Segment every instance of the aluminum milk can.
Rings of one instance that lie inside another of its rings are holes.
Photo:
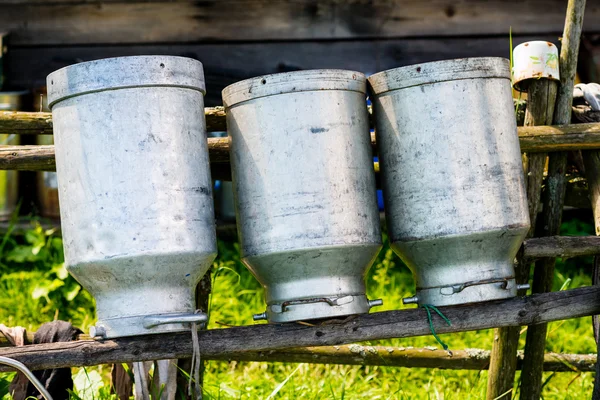
[[[435,62],[399,68],[378,73],[368,78],[372,95],[388,232],[393,249],[413,271],[417,284],[417,296],[404,301],[440,306],[485,301],[516,296],[513,260],[529,228],[529,222],[520,150],[511,91],[509,61],[501,58],[472,58]]]
[[[327,318],[368,312],[371,306],[381,304],[379,300],[369,301],[365,295],[364,276],[381,248],[380,220],[376,200],[376,190],[365,98],[366,80],[362,73],[339,70],[313,70],[269,75],[239,82],[224,89],[223,96],[231,145],[231,161],[238,232],[241,244],[242,260],[266,289],[267,311],[254,317],[279,322]]]
[[[188,330],[190,322],[202,322],[207,316],[195,314],[194,294],[196,285],[216,256],[216,236],[203,101],[205,87],[202,64],[192,59],[166,56],[138,56],[99,60],[73,65],[54,72],[47,79],[49,101],[53,117],[61,219],[67,269],[96,298],[98,323],[91,331],[92,336],[115,337]]]

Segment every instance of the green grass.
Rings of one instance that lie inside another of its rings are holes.
[[[370,366],[355,366],[207,361],[204,390],[206,399],[430,399],[485,399],[487,371],[468,371]],[[56,317],[70,321],[85,330],[94,322],[93,300],[85,291],[76,289],[77,283],[63,274],[60,238],[35,226],[32,233],[23,238],[9,238],[0,260],[0,321],[8,325],[21,325],[31,329]],[[211,304],[209,329],[218,329],[228,325],[253,325],[252,314],[264,311],[262,288],[240,262],[238,244],[219,242],[219,256],[213,266],[214,289]],[[368,275],[368,298],[383,298],[384,304],[378,311],[405,308],[400,300],[413,294],[413,280],[410,272],[386,245]],[[575,353],[594,353],[596,349],[592,336],[591,317],[550,323],[547,347],[548,351]],[[545,373],[544,399],[578,399],[591,397],[593,373],[560,373]],[[558,262],[554,290],[560,290],[566,282],[569,288],[590,285],[591,257]],[[439,335],[453,349],[473,348],[492,349],[492,330]],[[420,337],[369,342],[373,345],[439,347],[432,335]],[[100,377],[108,383],[108,366],[74,370],[80,381],[78,390],[82,392],[86,376]],[[593,234],[593,227],[587,223],[573,221],[564,225],[563,234]],[[92,394],[95,399],[111,398],[107,384]],[[0,398],[6,393],[4,386],[10,375],[0,373]],[[76,389],[72,398],[91,398],[90,392],[80,393]],[[526,333],[520,337],[522,349]]]

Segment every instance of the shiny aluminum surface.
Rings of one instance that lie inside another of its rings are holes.
[[[216,236],[203,103],[204,81],[201,63],[187,58],[163,56],[143,56],[107,59],[74,65],[52,73],[47,79],[50,105],[53,113],[58,181],[66,264],[69,272],[96,298],[98,321],[93,333],[106,337],[128,336],[164,332],[189,330],[189,325],[183,317],[181,313],[194,315],[195,307],[194,293],[196,285],[216,255]],[[147,321],[164,321],[155,325]]]
[[[393,248],[416,275],[417,295],[407,301],[436,305],[462,304],[516,296],[513,261],[529,227],[529,223],[520,151],[511,92],[510,72],[508,60],[496,58],[476,58],[443,61],[404,67],[379,73],[369,78],[373,104],[388,231]]]
[[[371,305],[365,295],[364,276],[382,246],[365,97],[366,83],[364,75],[357,72],[337,70],[313,70],[264,76],[240,82],[225,88],[223,98],[227,113],[227,124],[231,142],[231,159],[238,230],[243,261],[266,289],[267,312],[254,318],[278,322],[327,318],[368,312]]]

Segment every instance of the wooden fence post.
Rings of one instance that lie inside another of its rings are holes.
[[[589,192],[594,218],[596,235],[600,235],[600,151],[582,151],[582,154],[585,167],[585,173],[588,184]],[[596,373],[592,400],[600,400],[600,370],[599,363],[596,367]],[[600,257],[596,256],[594,261],[593,284],[597,285],[600,262]],[[596,325],[598,316],[593,316],[594,331],[597,347],[600,351],[600,346],[598,346],[598,334]]]
[[[554,124],[561,125],[570,123],[572,111],[572,100],[581,32],[586,0],[569,0],[567,8],[565,24],[560,55],[560,87],[558,91],[554,120]],[[543,196],[543,207],[542,220],[537,225],[538,236],[547,236],[559,234],[566,187],[566,180],[565,171],[567,164],[567,152],[562,152],[550,153],[547,179]],[[542,381],[542,366],[545,348],[547,329],[547,324],[532,325],[528,328],[523,368],[521,376],[521,400],[537,400],[541,397]],[[537,260],[532,289],[533,293],[551,292],[554,275],[555,257]]]
[[[211,267],[205,274],[196,287],[196,307],[206,313],[208,313],[209,302],[212,289],[212,285],[211,282],[213,269]],[[192,397],[188,395],[187,389],[188,385],[188,378],[178,370],[177,377],[177,399],[191,399]],[[191,358],[186,358],[177,360],[178,368],[191,374]],[[200,386],[203,387],[203,379],[205,362],[201,357],[200,382]]]
[[[516,357],[521,327],[508,327],[495,329],[488,376],[487,399],[511,399],[517,363],[516,365]],[[550,125],[553,118],[558,85],[556,81],[542,78],[529,81],[527,104],[524,125],[529,126]],[[533,236],[536,221],[540,203],[540,196],[547,153],[531,153],[524,156],[524,169],[531,228],[527,235],[527,239]],[[527,283],[529,278],[531,259],[524,258],[524,250],[522,247],[518,254],[515,269],[517,284]]]

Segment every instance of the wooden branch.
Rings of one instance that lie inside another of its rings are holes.
[[[600,123],[587,123],[585,124],[546,125],[540,126],[527,126],[517,127],[522,152],[543,152],[582,149],[600,149]],[[2,111],[0,115],[0,134],[52,134],[52,113],[40,112],[14,112]],[[226,115],[223,107],[205,107],[206,126],[208,132],[217,132],[226,131]],[[376,136],[372,135],[373,142]]]
[[[351,317],[337,323],[326,323],[314,326],[293,323],[278,325],[263,324],[199,332],[201,352],[205,358],[213,358],[224,354],[265,351],[299,347],[338,345],[364,341],[427,335],[431,334],[425,309],[412,309],[376,313]],[[449,327],[437,314],[432,317],[437,334],[484,329],[495,327],[529,325],[590,315],[600,312],[600,287],[588,287],[564,291],[483,303],[439,308],[453,323]],[[33,370],[72,366],[86,366],[122,362],[190,357],[192,350],[190,333],[172,333],[167,335],[152,335],[101,341],[83,341],[26,346],[19,348],[0,348],[0,355],[17,359]]]
[[[49,135],[53,134],[52,114],[44,112],[23,112],[1,111],[0,114],[0,134],[49,134]]]
[[[52,114],[48,112],[26,112],[0,111],[0,134],[25,134],[30,135],[49,134],[53,134]],[[223,107],[208,107],[203,111],[205,112],[206,126],[208,132],[213,132],[226,131],[226,127],[225,112]]]
[[[600,237],[594,236],[550,236],[527,239],[524,243],[524,247],[525,257],[529,259],[538,258],[557,258],[555,257],[568,258],[582,256],[587,256],[600,254]]]
[[[521,151],[530,153],[543,152],[564,151],[582,149],[596,149],[600,148],[600,123],[588,123],[586,124],[556,125],[548,126],[538,126],[518,127],[518,132],[520,141]]]
[[[434,348],[425,348],[374,346],[366,346],[355,344],[350,345],[300,348],[283,350],[256,352],[245,352],[230,354],[223,354],[206,358],[213,360],[236,361],[273,362],[353,365],[370,365],[415,368],[432,368],[462,370],[480,370],[487,369],[490,361],[490,351],[478,349],[452,350],[451,354],[447,351]],[[567,372],[580,371],[594,371],[596,363],[596,354],[574,354],[546,353],[543,367],[545,371]],[[515,358],[516,369],[520,369],[522,363],[523,355],[520,351]]]
[[[17,170],[40,171],[56,171],[54,145],[20,145],[18,146],[0,146],[0,170]],[[229,159],[229,147],[228,138],[207,138],[211,164],[221,164],[228,163]]]
[[[56,171],[54,145],[22,145],[20,146],[0,146],[0,170],[15,170],[38,171]]]
[[[600,123],[560,126],[519,127],[519,134],[523,151],[532,152],[557,151],[577,149],[589,149],[600,148]],[[10,146],[0,147],[0,170],[6,169],[40,171],[55,171],[54,154],[54,145],[45,146]],[[208,138],[208,142],[211,162],[218,168],[224,168],[229,163],[229,145],[228,138]],[[32,123],[24,124],[25,128],[11,120],[10,124],[6,124],[6,119],[3,119],[3,113],[0,113],[0,133],[21,132],[34,133],[44,128],[36,122],[34,127]],[[211,129],[225,130],[224,110],[206,108],[206,113],[212,113]],[[215,169],[212,174],[218,173],[229,178],[231,174],[229,170],[222,172]],[[567,132],[578,132],[571,135]],[[11,114],[23,114],[21,113],[7,113]],[[576,129],[579,125],[582,129]],[[207,126],[209,120],[207,116]]]
[[[296,348],[277,350],[225,353],[210,356],[202,355],[202,360],[273,362],[325,364],[354,365],[371,365],[416,368],[433,368],[459,370],[480,370],[487,369],[490,361],[490,351],[478,349],[452,350],[452,353],[432,347],[421,348],[382,346],[365,346],[357,344],[348,345]],[[546,353],[544,361],[544,371],[566,372],[594,371],[597,358],[595,354],[572,354]],[[0,334],[0,347],[12,347],[8,341]],[[516,357],[516,368],[520,369],[523,355],[520,351]],[[80,335],[79,340],[89,340],[88,335]],[[28,340],[32,342],[34,333],[28,333]]]
[[[586,0],[569,0],[568,3],[559,61],[560,73],[560,86],[558,91],[553,123],[557,125],[564,125],[571,122],[573,90],[580,44]],[[547,180],[543,197],[543,210],[541,223],[536,227],[540,236],[559,235],[567,183],[566,175],[567,153],[560,152],[549,155]],[[547,329],[547,324],[539,324],[528,329],[526,342],[524,363],[522,373],[521,400],[537,400],[541,397],[542,383],[542,367],[545,349]],[[556,258],[545,258],[537,261],[532,288],[533,293],[550,292],[552,288]]]

